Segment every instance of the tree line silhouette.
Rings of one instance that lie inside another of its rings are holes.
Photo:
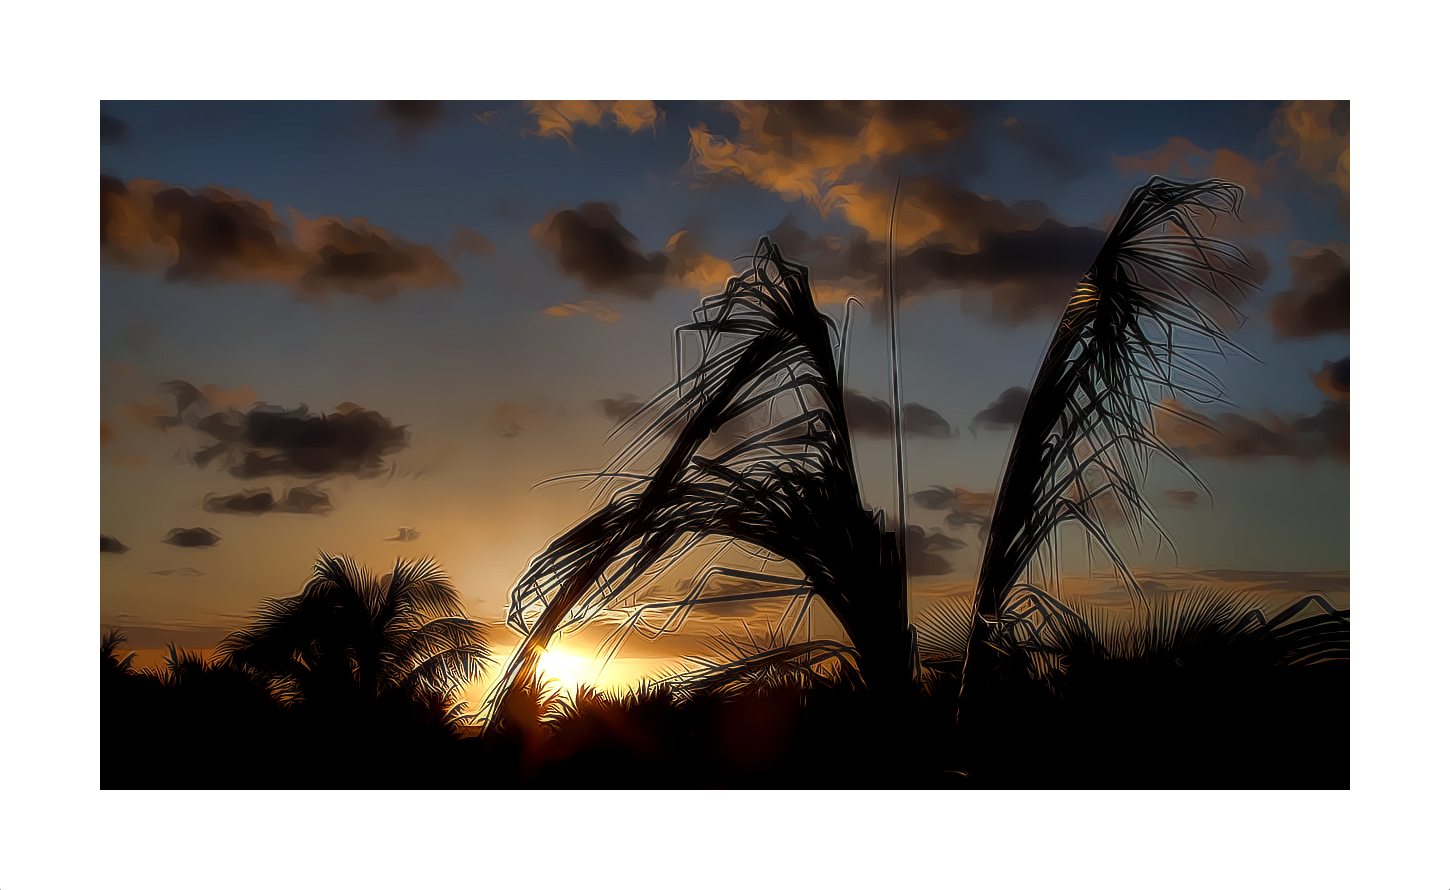
[[[109,787],[517,785],[859,787],[1346,787],[1348,779],[1348,612],[1314,596],[1272,615],[1242,595],[1200,587],[1161,597],[1144,594],[1113,538],[1110,515],[1138,541],[1148,529],[1167,539],[1140,489],[1152,454],[1193,472],[1152,429],[1164,396],[1211,400],[1220,394],[1202,355],[1237,350],[1218,322],[1252,286],[1242,250],[1201,230],[1203,220],[1237,212],[1241,189],[1221,180],[1185,184],[1156,177],[1134,192],[1067,305],[1026,402],[992,514],[978,583],[970,596],[949,600],[909,625],[900,489],[896,527],[862,501],[846,415],[843,370],[847,335],[815,307],[807,271],[762,238],[751,265],[676,330],[677,381],[634,413],[621,454],[593,479],[607,494],[605,505],[556,539],[529,566],[510,598],[508,622],[524,636],[483,708],[473,711],[454,697],[492,658],[484,625],[469,618],[436,562],[402,562],[377,579],[345,557],[323,554],[301,595],[264,601],[254,623],[225,639],[212,661],[172,649],[163,670],[132,670],[114,633],[102,639],[103,783]],[[779,629],[688,674],[616,694],[584,688],[569,696],[541,680],[537,663],[557,635],[608,613],[619,619],[601,654],[610,658],[632,633],[667,634],[699,606],[786,598]],[[1093,608],[1058,589],[1057,537],[1072,522],[1115,570],[1136,604],[1131,616]],[[722,556],[680,598],[660,603],[641,590],[708,543]],[[837,619],[847,641],[798,637],[802,619],[817,600]],[[685,371],[687,342],[699,358]]]

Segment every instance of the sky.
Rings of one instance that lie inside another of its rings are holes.
[[[1166,421],[1159,429],[1208,487],[1159,461],[1144,487],[1174,545],[1129,551],[1144,578],[1326,593],[1349,602],[1349,102],[1326,101],[1144,102],[659,102],[645,101],[101,102],[100,391],[101,625],[125,628],[131,645],[154,654],[167,641],[205,650],[246,621],[264,598],[298,593],[319,551],[347,553],[381,574],[398,558],[435,557],[454,580],[474,617],[500,623],[514,583],[545,545],[588,513],[595,491],[550,478],[602,469],[622,442],[606,438],[632,407],[673,381],[674,328],[745,263],[762,235],[809,268],[817,304],[840,324],[853,295],[846,374],[863,497],[875,508],[895,504],[889,432],[889,359],[881,297],[892,190],[900,181],[894,257],[900,311],[913,607],[970,590],[1017,414],[1065,302],[1130,192],[1153,176],[1230,179],[1245,189],[1241,215],[1211,230],[1244,246],[1260,287],[1240,304],[1232,336],[1248,353],[1211,361],[1224,386],[1220,404],[1181,404],[1219,432]],[[688,654],[760,612],[707,614],[662,650],[636,645],[630,655]],[[242,432],[258,418],[273,425],[268,447],[254,446]],[[599,633],[583,633],[570,651],[587,655]]]

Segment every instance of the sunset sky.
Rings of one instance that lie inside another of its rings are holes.
[[[1349,601],[1349,106],[1347,102],[548,102],[280,103],[101,102],[100,397],[101,625],[125,627],[132,647],[154,651],[167,641],[209,649],[268,597],[298,593],[319,550],[351,554],[380,574],[398,557],[436,556],[477,618],[501,622],[511,588],[534,555],[588,511],[594,494],[570,482],[535,487],[546,478],[602,468],[620,444],[604,440],[628,409],[673,381],[673,331],[706,294],[717,293],[765,234],[810,269],[818,305],[838,321],[854,293],[847,379],[864,496],[875,508],[893,505],[886,326],[880,303],[891,192],[900,177],[896,259],[908,424],[907,455],[913,606],[970,589],[1016,415],[1064,303],[1131,190],[1153,176],[1232,179],[1247,191],[1241,217],[1212,230],[1245,245],[1263,281],[1234,337],[1251,355],[1213,359],[1227,403],[1187,406],[1221,430],[1216,436],[1176,423],[1160,428],[1213,492],[1159,462],[1145,488],[1176,547],[1128,552],[1150,582],[1248,585],[1271,591],[1322,591]],[[752,616],[710,613],[672,645],[680,653]],[[276,448],[257,450],[240,437],[249,413],[277,415]],[[350,443],[321,457],[305,445],[319,431]]]

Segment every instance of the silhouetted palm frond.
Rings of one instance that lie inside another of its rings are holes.
[[[903,663],[910,645],[895,646],[906,634],[896,547],[860,501],[830,320],[816,311],[805,268],[785,261],[768,239],[760,240],[751,271],[730,280],[723,294],[705,298],[692,321],[676,334],[698,336],[702,354],[695,368],[639,410],[632,421],[638,432],[598,478],[615,486],[607,505],[553,542],[530,566],[511,596],[509,622],[527,635],[495,689],[495,706],[529,672],[554,633],[598,616],[606,608],[631,608],[628,590],[645,576],[656,576],[708,537],[719,536],[793,563],[806,577],[762,577],[763,597],[808,591],[831,607],[861,651],[900,648]],[[713,601],[698,589],[673,605],[677,620],[695,606]],[[637,469],[650,452],[670,443],[651,473]],[[746,430],[730,438],[721,428]]]
[[[1213,372],[1195,356],[1237,349],[1215,319],[1213,311],[1236,313],[1236,300],[1250,289],[1248,257],[1233,243],[1202,234],[1200,219],[1237,212],[1243,190],[1221,179],[1185,184],[1156,177],[1134,191],[1096,258],[1070,299],[1033,385],[1013,443],[991,520],[978,584],[979,610],[984,617],[996,616],[1009,592],[1037,558],[1049,577],[1055,574],[1054,534],[1062,523],[1076,521],[1136,593],[1138,589],[1107,528],[1108,516],[1123,522],[1139,542],[1146,524],[1167,540],[1140,488],[1151,454],[1161,455],[1197,481],[1197,475],[1153,431],[1153,409],[1164,395],[1181,395],[1202,402],[1221,396]]]

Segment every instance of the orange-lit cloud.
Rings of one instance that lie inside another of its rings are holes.
[[[1338,210],[1341,219],[1348,221],[1350,192],[1350,121],[1348,101],[1292,101],[1284,104],[1277,110],[1267,132],[1270,139],[1283,150],[1282,155],[1294,170],[1301,171],[1315,182],[1337,187],[1341,194]]]
[[[691,288],[703,293],[720,291],[733,273],[730,264],[701,250],[694,234],[685,229],[673,234],[663,251],[644,252],[637,238],[619,222],[617,208],[602,202],[587,202],[574,209],[563,207],[532,227],[529,233],[549,250],[563,274],[581,280],[587,290],[643,299],[651,298],[660,288],[668,286]],[[590,314],[604,321],[616,321],[620,314],[592,300],[579,304],[561,303],[544,311],[552,315]]]
[[[1275,294],[1268,313],[1277,339],[1309,339],[1328,334],[1348,334],[1350,326],[1350,271],[1346,252],[1341,245],[1330,244],[1323,246],[1310,246],[1287,260],[1292,273],[1290,289]]]
[[[621,313],[610,308],[603,303],[593,300],[584,300],[577,304],[573,303],[558,303],[543,310],[545,314],[556,317],[567,317],[573,315],[589,315],[601,321],[609,323],[616,322],[622,317]]]
[[[1191,490],[1166,490],[1164,494],[1166,503],[1171,507],[1185,510],[1194,508],[1198,502],[1199,492]]]
[[[1114,165],[1123,176],[1159,174],[1178,179],[1196,180],[1211,178],[1223,179],[1243,187],[1247,197],[1237,216],[1220,218],[1214,222],[1214,234],[1223,237],[1244,237],[1281,231],[1289,224],[1289,209],[1283,202],[1263,194],[1264,187],[1277,178],[1276,165],[1272,159],[1263,165],[1230,149],[1207,150],[1182,137],[1172,137],[1156,149],[1131,157],[1113,156]],[[1113,213],[1104,222],[1109,225],[1117,216]]]
[[[129,453],[116,456],[110,459],[110,464],[116,466],[137,468],[149,466],[150,460],[146,456],[138,454]]]
[[[492,256],[495,251],[495,245],[486,237],[459,224],[456,228],[456,234],[450,245],[452,253],[456,257],[465,253],[486,257]]]
[[[1138,173],[1159,174],[1185,179],[1219,178],[1238,184],[1251,196],[1259,196],[1263,183],[1263,174],[1258,164],[1237,152],[1222,148],[1211,151],[1201,148],[1183,137],[1171,137],[1157,149],[1132,157],[1113,156],[1114,165],[1124,176]]]
[[[103,446],[114,440],[116,436],[115,426],[111,422],[105,421],[101,421],[100,430],[101,445]]]
[[[1184,456],[1250,461],[1277,456],[1291,457],[1303,463],[1312,463],[1326,457],[1348,465],[1350,450],[1350,413],[1347,399],[1326,400],[1317,414],[1281,417],[1270,411],[1262,411],[1258,419],[1225,412],[1212,419],[1171,398],[1165,399],[1155,412],[1155,430],[1163,440]]]
[[[649,100],[615,101],[564,100],[535,102],[528,113],[536,119],[536,125],[531,135],[549,138],[561,138],[570,143],[578,126],[602,128],[606,118],[613,118],[617,128],[634,133],[646,128],[653,131],[664,114]]]
[[[1316,387],[1326,394],[1335,399],[1348,400],[1350,391],[1349,362],[1349,357],[1345,355],[1343,359],[1333,362],[1325,361],[1317,373],[1312,373],[1311,377]]]
[[[290,224],[275,212],[270,202],[255,199],[240,191],[211,186],[194,189],[136,178],[126,183],[103,176],[101,190],[101,243],[103,259],[126,266],[163,274],[169,282],[259,281],[287,285],[308,299],[323,299],[335,291],[386,300],[403,288],[457,287],[461,279],[433,248],[408,242],[362,218],[310,217],[290,210]]]
[[[739,178],[779,194],[784,200],[810,202],[824,214],[847,205],[880,201],[874,195],[862,197],[860,181],[871,167],[889,157],[917,153],[946,144],[967,132],[968,121],[962,112],[941,102],[733,102],[728,105],[740,125],[736,139],[712,135],[702,123],[690,127],[691,161],[699,176]]]

